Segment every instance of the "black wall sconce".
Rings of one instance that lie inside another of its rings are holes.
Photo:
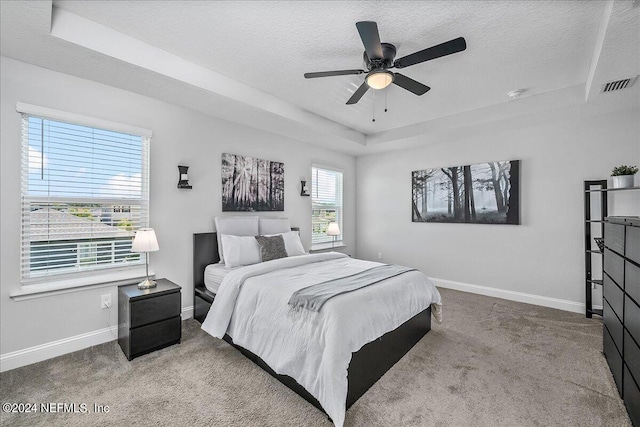
[[[177,188],[182,189],[192,189],[192,186],[189,184],[188,179],[188,166],[178,166],[179,172],[179,180],[177,186]]]
[[[305,180],[301,180],[301,189],[300,196],[310,196],[310,195],[307,191],[306,186],[306,182]]]

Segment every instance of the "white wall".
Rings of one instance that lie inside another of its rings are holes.
[[[337,167],[345,172],[345,251],[366,259],[376,259],[378,251],[384,253],[384,261],[416,266],[432,277],[579,303],[583,302],[583,215],[582,180],[606,178],[614,165],[640,162],[640,115],[637,109],[600,115],[573,112],[542,125],[522,120],[470,129],[466,138],[457,133],[455,139],[421,148],[366,156],[358,159],[218,119],[143,96],[3,58],[0,72],[0,203],[1,234],[0,257],[0,355],[44,345],[42,354],[49,354],[45,344],[101,330],[118,322],[114,308],[110,313],[99,308],[100,295],[109,292],[116,299],[116,287],[101,288],[16,302],[8,294],[19,288],[20,170],[20,116],[15,110],[16,101],[23,102],[151,129],[154,133],[151,151],[151,226],[156,229],[161,250],[151,255],[151,263],[158,277],[166,277],[183,286],[183,307],[192,306],[192,232],[213,231],[213,217],[221,213],[220,154],[229,152],[285,162],[285,208],[293,226],[299,226],[307,249],[310,241],[310,200],[299,196],[299,177],[309,176],[312,162]],[[411,170],[457,165],[504,159],[522,159],[522,226],[411,223]],[[639,214],[639,199],[616,193],[617,214]],[[188,164],[193,190],[177,190],[177,164]]]
[[[221,153],[226,152],[285,162],[285,212],[264,214],[268,216],[288,216],[292,225],[300,227],[304,245],[308,250],[310,243],[310,197],[299,197],[300,177],[310,178],[312,162],[337,167],[344,171],[344,188],[345,211],[344,236],[347,251],[355,251],[355,161],[352,157],[204,115],[190,110],[100,84],[1,57],[1,205],[0,324],[0,353],[4,354],[98,330],[117,323],[117,311],[115,303],[111,314],[100,308],[100,294],[111,293],[114,303],[118,295],[115,287],[95,289],[17,302],[8,295],[20,287],[19,265],[20,232],[20,116],[15,109],[17,101],[136,126],[152,130],[150,221],[158,236],[161,251],[151,254],[151,265],[158,277],[165,277],[182,286],[182,307],[192,306],[192,233],[213,231],[213,218],[221,213]],[[189,175],[193,190],[177,190],[178,164],[190,166]]]
[[[583,180],[608,178],[613,167],[620,164],[638,164],[640,157],[640,115],[637,109],[597,115],[587,112],[590,108],[578,107],[542,124],[527,120],[500,122],[469,130],[466,136],[426,147],[361,157],[357,158],[357,253],[359,258],[376,260],[378,252],[383,252],[385,262],[406,264],[418,268],[430,277],[498,289],[497,291],[462,286],[458,283],[436,282],[443,285],[508,298],[581,311],[584,303]],[[411,223],[411,172],[415,170],[514,159],[521,159],[521,226],[464,224]],[[617,215],[640,215],[640,191],[635,194],[615,194],[615,208],[609,213]],[[525,298],[512,292],[530,294],[543,298]]]

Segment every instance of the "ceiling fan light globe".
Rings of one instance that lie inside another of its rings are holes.
[[[389,86],[393,81],[393,74],[388,71],[376,71],[368,74],[365,80],[368,86],[375,90],[383,89]]]

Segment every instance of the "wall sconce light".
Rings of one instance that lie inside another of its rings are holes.
[[[182,189],[192,189],[192,186],[189,184],[188,179],[188,166],[178,166],[179,172],[179,180],[177,186],[177,188]]]
[[[300,196],[309,196],[311,195],[307,192],[306,185],[307,181],[303,179],[301,181],[301,189]]]

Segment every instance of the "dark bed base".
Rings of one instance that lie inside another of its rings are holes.
[[[348,370],[348,391],[346,405],[347,410],[396,363],[431,329],[431,309],[429,308],[415,316],[394,330],[365,345],[358,351],[353,353]],[[194,318],[202,324],[216,296],[204,287],[204,270],[206,266],[219,261],[216,233],[196,233],[194,239]],[[224,340],[235,347],[244,355],[286,386],[295,392],[324,413],[324,410],[316,399],[291,377],[278,374],[274,371],[260,358],[251,352],[233,343],[232,338],[225,334]]]

